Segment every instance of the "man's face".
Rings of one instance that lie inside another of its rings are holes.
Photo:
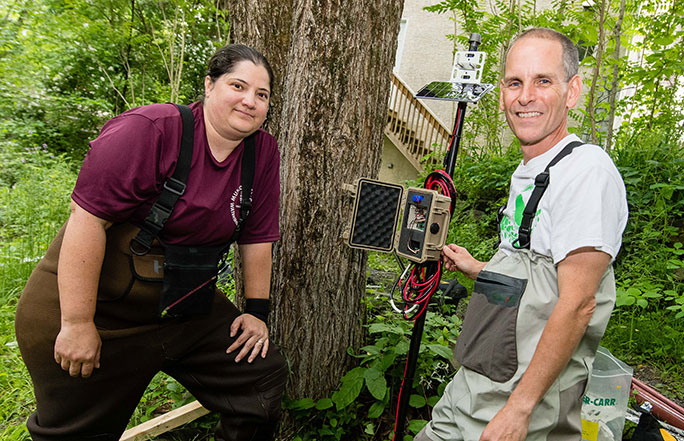
[[[525,36],[515,44],[508,54],[505,73],[500,86],[500,108],[505,114],[508,124],[524,148],[528,146],[534,148],[532,156],[545,152],[567,135],[567,110],[576,104],[581,88],[581,81],[577,75],[566,83],[562,59],[562,46],[558,41]]]

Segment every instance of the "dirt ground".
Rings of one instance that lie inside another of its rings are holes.
[[[633,376],[656,390],[666,397],[680,406],[684,408],[684,389],[677,379],[666,373],[661,371],[656,367],[646,364],[632,366],[634,370]]]

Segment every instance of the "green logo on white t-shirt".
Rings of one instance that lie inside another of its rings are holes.
[[[522,196],[527,193],[527,200],[529,196],[534,188],[534,184],[531,184],[520,192],[515,199],[515,207],[513,219],[508,216],[503,216],[500,226],[501,238],[511,244],[515,242],[518,238],[518,233],[522,219],[525,206],[525,198]],[[537,217],[542,210],[538,209],[534,216]],[[534,227],[534,221],[532,225]]]

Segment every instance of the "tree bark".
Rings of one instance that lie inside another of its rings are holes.
[[[613,134],[614,130],[613,127],[615,119],[616,107],[616,100],[619,89],[619,73],[621,45],[622,25],[624,17],[626,2],[625,0],[621,0],[619,14],[614,30],[613,37],[615,41],[615,46],[614,53],[615,63],[613,66],[612,76],[613,75],[611,87],[609,94],[609,113],[608,124],[605,149],[608,150],[612,149]]]
[[[601,0],[599,7],[599,19],[598,24],[599,30],[594,69],[593,72],[591,86],[588,99],[587,110],[589,117],[591,140],[592,144],[598,144],[598,137],[596,127],[596,113],[595,104],[597,92],[597,83],[601,74],[601,70],[603,58],[605,39],[605,20],[608,13],[608,9],[609,5],[607,0]]]
[[[281,240],[275,245],[272,290],[271,335],[290,361],[292,373],[287,393],[290,398],[310,397],[316,399],[328,395],[338,387],[340,377],[354,364],[347,352],[348,347],[358,348],[362,344],[365,309],[361,301],[366,283],[366,252],[350,249],[341,237],[350,216],[351,199],[342,194],[341,186],[363,176],[376,177],[380,165],[384,126],[387,114],[390,80],[404,0],[225,0],[224,5],[231,15],[231,42],[251,45],[265,53],[275,72],[275,86],[267,128],[278,140],[281,153]]]

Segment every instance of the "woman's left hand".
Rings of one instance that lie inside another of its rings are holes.
[[[230,328],[230,336],[235,337],[241,329],[242,331],[238,337],[226,351],[228,354],[240,348],[242,348],[235,358],[235,362],[238,362],[248,355],[247,362],[251,363],[260,353],[262,358],[265,358],[269,348],[268,329],[265,323],[251,314],[246,313],[237,317],[232,324]]]

